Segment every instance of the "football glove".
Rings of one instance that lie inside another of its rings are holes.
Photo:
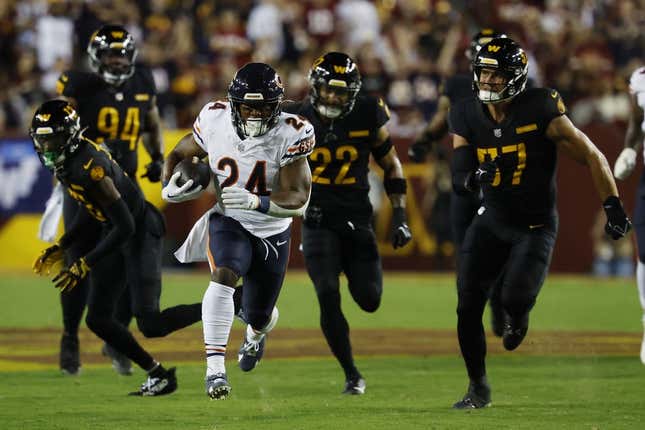
[[[397,207],[393,209],[392,222],[392,245],[394,249],[405,246],[412,238],[411,230],[407,224],[407,222],[404,208]]]
[[[494,159],[485,161],[480,164],[474,174],[474,179],[479,185],[484,184],[489,184],[493,182],[498,168],[497,161],[499,160],[499,156]]]
[[[221,196],[222,202],[226,208],[248,210],[256,210],[260,205],[260,197],[243,188],[241,188],[234,186],[222,188]]]
[[[637,153],[633,148],[624,148],[616,160],[614,167],[614,175],[617,179],[621,180],[625,180],[633,171],[636,165]]]
[[[176,181],[181,177],[181,172],[175,172],[171,177],[168,183],[162,189],[162,198],[166,201],[176,203],[194,199],[202,192],[202,186],[198,185],[193,189],[191,189],[194,183],[193,179],[187,180],[181,187],[177,185]]]
[[[64,251],[59,245],[55,244],[45,249],[33,264],[33,271],[39,275],[50,275],[51,269],[55,266],[62,267],[64,256]]]
[[[53,278],[52,282],[54,282],[56,288],[60,289],[61,292],[71,291],[80,281],[86,277],[90,270],[90,268],[87,264],[84,258],[80,258],[67,268],[63,270]]]
[[[610,196],[605,201],[603,205],[607,218],[605,229],[606,233],[612,237],[615,240],[622,238],[628,233],[631,228],[631,223],[624,210],[621,202],[619,198],[615,196]]]
[[[153,183],[160,182],[162,172],[163,168],[163,159],[164,158],[160,157],[155,159],[149,163],[145,166],[146,172],[140,177],[143,178],[147,177],[149,181]]]

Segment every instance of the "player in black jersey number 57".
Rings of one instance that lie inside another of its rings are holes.
[[[602,201],[607,217],[606,231],[615,239],[623,237],[631,227],[622,205],[606,158],[583,132],[576,128],[566,115],[566,108],[558,92],[547,88],[525,89],[529,65],[526,54],[511,38],[495,38],[482,47],[473,60],[473,88],[477,97],[456,103],[450,111],[449,123],[453,134],[453,187],[457,193],[483,192],[483,204],[467,230],[460,252],[458,274],[458,338],[470,381],[466,395],[453,406],[458,409],[482,408],[491,404],[491,393],[486,376],[485,361],[486,347],[482,317],[490,285],[501,277],[501,297],[505,316],[503,343],[506,350],[513,350],[520,345],[528,330],[529,315],[548,271],[558,227],[555,174],[557,154],[563,152],[589,168],[594,186]]]

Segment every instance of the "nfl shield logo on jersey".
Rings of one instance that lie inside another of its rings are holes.
[[[494,134],[495,137],[500,138],[502,134],[502,130],[498,128],[493,130]]]

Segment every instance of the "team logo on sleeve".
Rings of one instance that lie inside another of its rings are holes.
[[[98,181],[102,180],[105,175],[104,168],[98,165],[93,167],[90,171],[90,176],[93,181]]]

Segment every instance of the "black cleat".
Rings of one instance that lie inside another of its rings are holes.
[[[129,393],[130,396],[158,396],[170,394],[178,388],[177,379],[175,374],[176,368],[174,367],[167,370],[157,377],[148,376],[147,380],[143,383],[138,391]]]
[[[503,334],[503,345],[506,350],[511,351],[517,348],[521,344],[527,333],[528,329],[528,315],[519,322],[514,322],[509,318],[504,325]]]
[[[63,334],[60,343],[60,347],[59,364],[61,371],[64,375],[75,376],[80,373],[80,366],[79,340],[77,335],[73,335]]]
[[[111,360],[113,369],[120,375],[129,376],[133,374],[132,364],[131,360],[108,344],[104,343],[102,350],[102,355],[110,358]]]
[[[359,376],[360,377],[353,378],[346,380],[345,384],[345,388],[342,394],[355,395],[361,395],[365,393],[366,386],[366,382],[363,378]]]
[[[487,383],[478,385],[477,386],[471,382],[469,385],[468,391],[461,400],[453,404],[453,409],[463,410],[484,408],[490,406],[491,404],[490,388]]]

